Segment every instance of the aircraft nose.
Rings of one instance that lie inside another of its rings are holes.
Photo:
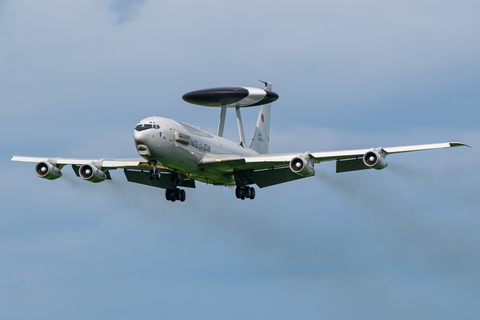
[[[142,156],[150,156],[151,154],[147,144],[148,140],[148,136],[149,135],[144,132],[139,131],[135,130],[134,133],[134,139],[136,148],[138,153]]]
[[[146,136],[144,132],[135,130],[134,133],[134,139],[137,145],[138,144],[142,144],[146,143]]]

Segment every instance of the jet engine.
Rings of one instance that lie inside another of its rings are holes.
[[[105,181],[107,177],[105,173],[94,165],[92,164],[85,164],[80,167],[79,172],[80,177],[85,180],[96,183],[100,182]]]
[[[300,154],[295,157],[291,160],[289,165],[291,170],[295,173],[300,175],[304,177],[313,176],[315,171],[314,168],[315,159],[311,157],[308,153],[304,153],[306,154]]]
[[[381,148],[376,148],[378,149],[371,149],[370,151],[366,152],[363,158],[365,165],[371,168],[379,170],[386,168],[388,164],[385,158],[386,154]]]
[[[60,169],[51,163],[47,161],[45,162],[40,162],[36,164],[35,169],[35,173],[36,173],[38,177],[50,180],[54,180],[60,178],[62,175]]]

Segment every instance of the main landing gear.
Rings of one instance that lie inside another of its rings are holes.
[[[240,199],[245,200],[243,199],[248,198],[252,200],[255,198],[255,189],[251,187],[246,186],[244,187],[236,187],[235,192],[237,198]]]
[[[174,202],[177,200],[184,202],[186,199],[186,194],[185,190],[177,188],[173,189],[169,189],[171,188],[167,189],[166,190],[165,194],[166,200]]]

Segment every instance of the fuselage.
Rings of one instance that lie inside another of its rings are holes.
[[[235,182],[234,178],[232,174],[206,168],[199,168],[198,164],[203,157],[207,154],[227,154],[231,155],[248,156],[259,154],[251,149],[242,147],[240,144],[177,121],[171,119],[160,117],[150,117],[142,120],[136,125],[134,132],[134,138],[136,147],[139,155],[149,161],[155,161],[168,168],[176,171],[188,177],[203,182],[212,184],[234,186]]]

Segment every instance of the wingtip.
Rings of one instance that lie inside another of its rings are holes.
[[[450,147],[456,147],[465,146],[471,148],[472,148],[472,147],[466,144],[458,142],[453,142],[449,143]]]

